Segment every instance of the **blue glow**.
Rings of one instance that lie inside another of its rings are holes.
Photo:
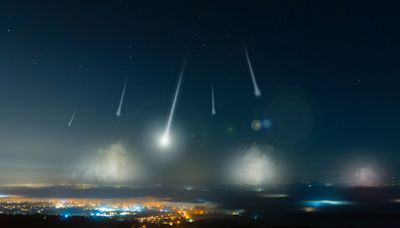
[[[142,212],[143,209],[145,209],[141,206],[135,206],[133,209],[134,212]]]
[[[69,218],[70,215],[68,214],[66,214],[65,213],[64,218]]]
[[[94,214],[94,216],[99,217],[106,217],[107,215],[103,213],[98,213],[98,212]]]
[[[268,119],[266,119],[262,121],[263,127],[266,128],[270,128],[272,125],[272,120]]]
[[[120,208],[108,206],[102,206],[95,209],[97,211],[95,214],[91,214],[91,216],[102,217],[109,217],[113,212],[113,214],[118,213],[125,215],[126,215],[132,212],[143,212],[145,209],[146,208],[142,205],[134,205],[132,206]]]
[[[351,203],[346,201],[328,200],[313,200],[311,201],[306,201],[305,204],[312,207],[318,208],[318,207],[335,206],[347,205]]]
[[[97,209],[98,211],[103,212],[108,212],[113,211],[113,209],[108,207],[101,207]]]

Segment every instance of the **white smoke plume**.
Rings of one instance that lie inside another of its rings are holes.
[[[376,186],[379,184],[379,178],[377,174],[371,167],[367,166],[365,167],[364,167],[357,169],[353,177],[352,182],[351,184],[354,186],[369,187]]]
[[[272,183],[275,176],[274,165],[270,158],[269,153],[274,150],[270,148],[262,148],[254,146],[237,157],[233,161],[230,165],[229,172],[229,178],[232,183],[242,185],[264,185]]]
[[[80,168],[76,171],[74,176],[77,180],[85,182],[101,184],[115,184],[130,183],[133,181],[137,180],[141,177],[142,173],[139,162],[127,150],[125,146],[121,143],[114,143],[98,150],[97,153],[89,158],[88,161],[83,163]]]

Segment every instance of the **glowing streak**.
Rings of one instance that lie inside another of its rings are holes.
[[[334,206],[347,205],[352,203],[350,202],[344,201],[328,200],[316,200],[312,201],[307,201],[306,204],[313,207],[319,207],[330,206]]]
[[[260,97],[261,96],[261,92],[259,88],[258,87],[257,83],[253,69],[248,53],[247,48],[244,43],[243,45],[245,54],[249,69],[249,71],[251,76],[254,89],[254,93],[256,97]]]
[[[69,128],[71,126],[76,114],[76,110],[72,115],[67,125]]]
[[[166,146],[167,148],[170,144],[170,131],[173,119],[180,90],[182,80],[185,68],[186,62],[187,57],[185,57],[182,68],[180,73],[178,82],[176,90],[174,96],[168,119],[167,123],[166,128],[160,140],[160,145],[165,148]]]
[[[215,105],[214,89],[214,87],[212,83],[211,93],[211,97],[212,107],[211,114],[214,115],[216,114]]]
[[[124,98],[127,84],[127,82],[126,80],[122,91],[122,92],[118,108],[116,114],[117,117],[121,116],[121,112]]]
[[[285,198],[290,196],[286,194],[264,194],[262,195],[261,196],[261,197],[268,198]]]

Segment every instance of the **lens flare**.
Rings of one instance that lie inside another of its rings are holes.
[[[253,131],[257,131],[261,130],[261,129],[263,126],[262,122],[259,120],[253,120],[251,123],[251,128]]]

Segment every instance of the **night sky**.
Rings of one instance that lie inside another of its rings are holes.
[[[171,175],[178,179],[215,178],[219,166],[237,152],[252,146],[273,147],[271,157],[281,164],[289,181],[338,179],[346,166],[352,163],[372,162],[383,169],[387,176],[400,176],[400,122],[399,69],[400,38],[398,5],[392,1],[154,1],[56,1],[1,1],[0,9],[0,183],[30,182],[69,182],[82,159],[111,144],[120,142],[133,154],[147,161],[142,164],[153,170],[158,181]],[[187,62],[172,129],[179,142],[174,149],[180,154],[167,161],[154,161],[154,132],[164,130],[179,73],[186,54]],[[258,98],[254,97],[252,84],[242,44],[246,44],[262,96]],[[253,131],[249,125],[255,119],[272,121],[271,128]],[[125,80],[127,87],[121,118],[115,115]],[[217,115],[211,116],[211,83],[214,83]],[[68,121],[74,111],[78,111],[72,126],[67,128]]]

